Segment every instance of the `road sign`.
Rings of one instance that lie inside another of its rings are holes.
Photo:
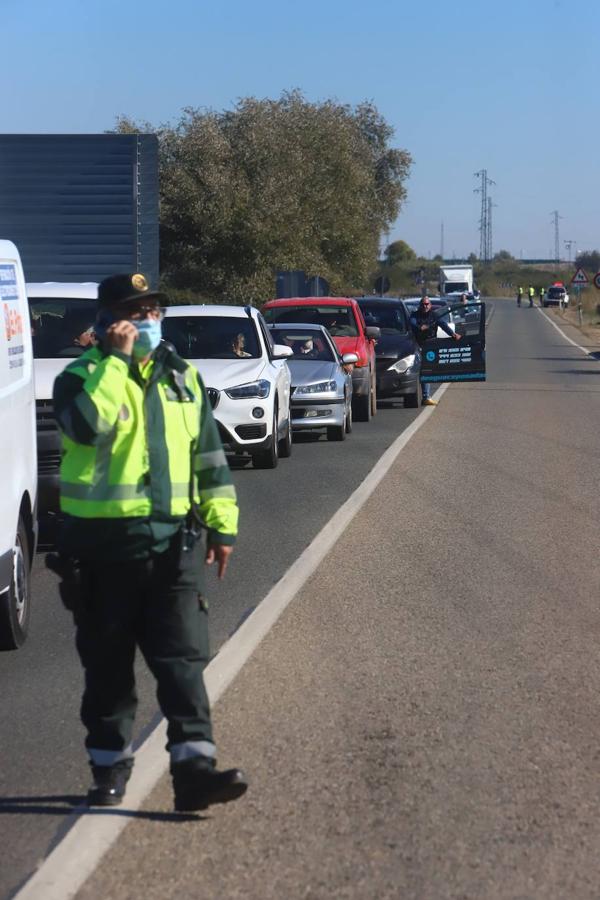
[[[571,284],[576,285],[587,285],[589,282],[588,278],[585,272],[582,268],[578,268],[571,280]]]
[[[598,272],[594,277],[593,281],[596,288],[600,289],[600,272]]]

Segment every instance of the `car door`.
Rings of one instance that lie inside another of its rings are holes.
[[[427,340],[422,346],[421,381],[430,383],[460,381],[486,381],[485,354],[485,303],[449,304],[456,334],[461,336],[460,342],[445,334],[443,338],[437,337]]]

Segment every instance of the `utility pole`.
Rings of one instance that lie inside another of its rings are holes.
[[[441,230],[440,251],[440,255],[443,263],[444,259],[444,223],[442,220],[441,225]]]
[[[567,249],[568,253],[568,258],[569,264],[571,261],[571,253],[573,245],[576,245],[576,241],[575,241],[571,239],[567,240],[564,240],[563,242]]]
[[[493,201],[491,196],[488,196],[487,217],[487,260],[491,260],[493,256],[492,222],[492,208],[498,206]]]
[[[473,190],[481,195],[481,208],[479,228],[480,234],[480,259],[483,261],[489,261],[490,241],[489,233],[491,229],[490,217],[491,208],[488,202],[488,186],[497,184],[493,180],[488,177],[486,168],[474,173],[474,177],[480,178],[480,187]]]
[[[555,263],[559,264],[560,260],[560,251],[559,228],[559,219],[563,218],[559,214],[558,210],[554,210],[551,214],[553,218],[554,225],[555,243]]]

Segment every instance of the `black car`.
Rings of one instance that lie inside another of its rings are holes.
[[[376,343],[376,376],[377,392],[379,399],[403,397],[405,407],[415,408],[419,407],[421,398],[420,373],[421,360],[420,349],[414,337],[403,302],[396,298],[368,297],[357,298],[367,326],[379,326],[381,334]]]

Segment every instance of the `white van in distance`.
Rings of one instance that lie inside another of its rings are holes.
[[[21,261],[15,245],[8,240],[0,240],[0,432],[2,436],[3,479],[0,494],[0,650],[15,650],[25,642],[30,616],[30,573],[37,542],[37,478],[36,425],[32,342],[29,312]]]

